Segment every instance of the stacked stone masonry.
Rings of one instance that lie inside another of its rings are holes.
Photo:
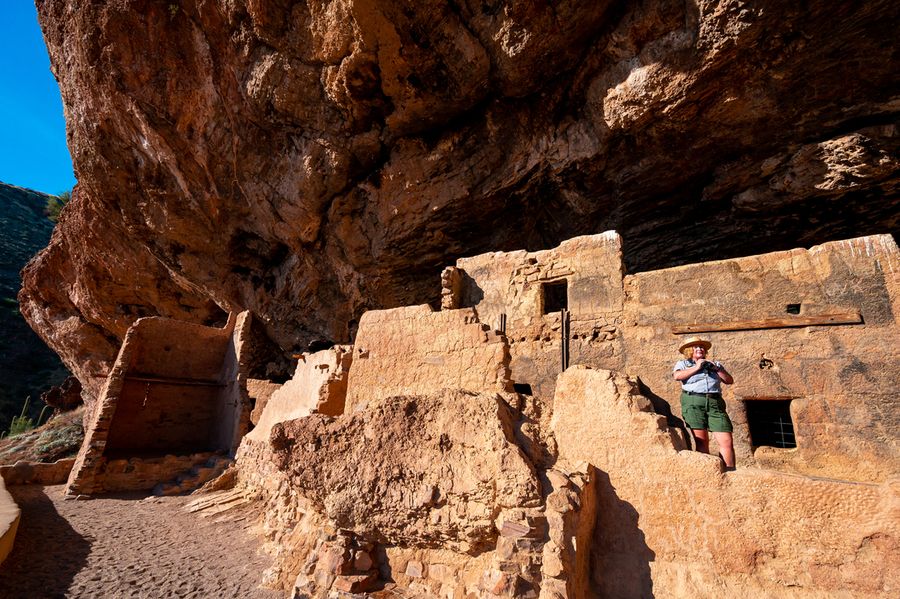
[[[249,411],[245,376],[240,371],[240,339],[249,326],[249,314],[231,318],[224,328],[218,329],[159,318],[140,319],[129,330],[112,371],[108,376],[100,399],[86,416],[85,440],[69,476],[66,493],[71,496],[119,491],[148,490],[206,462],[214,453],[233,453],[249,425]]]
[[[900,473],[900,448],[897,443],[900,409],[894,373],[900,369],[897,319],[900,314],[900,255],[892,236],[882,235],[824,244],[813,248],[698,264],[624,276],[619,239],[614,232],[569,240],[553,250],[485,255],[459,260],[456,267],[465,274],[459,302],[474,309],[481,321],[498,322],[503,313],[510,346],[510,366],[513,382],[530,386],[540,403],[551,404],[556,377],[561,371],[561,346],[566,336],[568,363],[626,372],[638,378],[644,391],[674,424],[680,415],[678,388],[671,375],[680,342],[693,333],[673,333],[673,327],[701,324],[713,330],[719,324],[740,323],[748,329],[700,332],[713,342],[711,358],[724,362],[737,381],[724,392],[735,426],[738,460],[800,473],[875,482]],[[797,450],[756,447],[750,437],[744,401],[790,400],[791,417],[796,426]],[[541,284],[566,278],[568,297],[568,323],[562,322],[559,314],[543,314]],[[859,324],[772,327],[770,321],[823,317],[836,313],[859,313]]]
[[[362,316],[354,347],[354,364],[350,372],[347,396],[347,412],[361,411],[383,398],[400,395],[427,394],[445,389],[459,389],[478,392],[483,390],[506,391],[509,383],[509,367],[508,348],[504,338],[479,320],[474,309],[434,312],[427,304],[390,310],[370,311]]]

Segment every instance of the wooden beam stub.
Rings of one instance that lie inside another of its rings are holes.
[[[132,381],[177,386],[195,386],[218,387],[225,387],[227,384],[217,381],[206,380],[198,379],[191,379],[168,377],[162,377],[146,375],[134,375],[126,374],[124,378],[127,381]]]
[[[804,315],[756,320],[743,320],[712,323],[701,323],[678,325],[672,327],[673,334],[679,334],[730,331],[759,330],[813,326],[862,324],[863,320],[859,312],[855,311],[844,311],[817,315]]]

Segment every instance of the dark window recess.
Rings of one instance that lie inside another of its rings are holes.
[[[564,278],[564,280],[543,284],[543,314],[555,313],[568,308],[567,293],[567,282]]]
[[[751,441],[753,447],[768,446],[782,448],[793,448],[797,447],[790,411],[790,400],[745,400],[745,405]]]
[[[524,395],[532,396],[533,394],[532,388],[530,384],[524,383],[513,383],[514,392]]]
[[[323,350],[332,348],[335,344],[334,342],[329,340],[323,339],[314,339],[308,343],[307,352],[314,353]]]
[[[800,314],[801,304],[788,304],[786,307],[786,312],[790,314]]]

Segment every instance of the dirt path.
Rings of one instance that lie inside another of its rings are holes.
[[[63,486],[14,486],[9,489],[23,513],[12,553],[0,567],[0,597],[30,599],[66,597],[79,598],[145,598],[168,597],[273,599],[282,597],[280,593],[257,588],[263,571],[270,561],[258,553],[258,540],[245,529],[246,522],[217,523],[182,510],[189,497],[147,498],[124,496],[83,501],[66,501],[62,499]]]

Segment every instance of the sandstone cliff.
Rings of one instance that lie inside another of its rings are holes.
[[[900,6],[887,0],[850,3],[739,2],[421,2],[356,0],[288,2],[282,0],[89,2],[85,0],[38,0],[39,15],[66,107],[69,140],[80,185],[49,247],[26,273],[21,308],[31,323],[95,395],[128,326],[140,316],[157,314],[207,324],[224,323],[224,311],[247,308],[260,317],[268,336],[284,350],[301,349],[312,340],[348,341],[363,310],[432,301],[439,268],[460,256],[498,249],[543,249],[571,236],[614,228],[623,233],[626,265],[646,268],[767,251],[898,228],[898,62],[894,41]]]

